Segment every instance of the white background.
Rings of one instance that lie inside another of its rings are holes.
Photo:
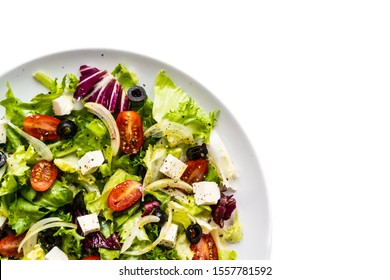
[[[217,95],[236,116],[256,149],[266,182],[272,211],[273,237],[271,258],[281,279],[373,279],[389,279],[390,272],[386,267],[390,262],[390,35],[390,5],[383,1],[333,1],[169,1],[73,1],[15,1],[0,2],[0,74],[22,63],[46,54],[64,50],[89,47],[110,48],[132,51],[160,59],[182,70],[199,81]]]

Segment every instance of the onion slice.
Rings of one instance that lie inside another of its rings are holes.
[[[130,248],[132,244],[140,229],[149,223],[155,223],[159,222],[160,218],[156,216],[152,215],[148,215],[140,219],[137,225],[138,226],[133,227],[126,239],[126,240],[122,246],[121,251],[121,253],[124,253],[126,250]]]
[[[18,248],[18,252],[20,252],[22,248],[25,249],[26,247],[27,251],[30,251],[32,247],[34,247],[37,241],[37,234],[41,231],[54,227],[67,227],[77,229],[77,225],[75,224],[62,221],[61,219],[56,217],[52,217],[52,218],[43,219],[34,224],[27,232],[24,238],[21,242]],[[29,253],[24,251],[24,255],[25,254]],[[24,246],[26,244],[29,246]]]
[[[31,143],[34,148],[41,157],[43,159],[44,159],[48,161],[52,161],[53,159],[53,155],[51,151],[47,145],[43,142],[36,138],[28,134],[18,127],[9,121],[7,121],[7,124],[13,128],[13,129],[30,143]]]
[[[166,137],[168,142],[169,142],[170,146],[175,146],[182,143],[190,144],[194,142],[194,137],[193,139],[192,131],[186,126],[182,124],[176,122],[170,121],[164,119],[164,120],[153,125],[147,129],[144,133],[145,138],[151,137],[160,138],[164,136]]]
[[[154,242],[140,250],[128,251],[123,252],[123,254],[131,255],[136,256],[142,255],[150,251],[158,245],[165,237],[172,223],[172,215],[173,217],[172,210],[172,205],[170,201],[168,204],[168,217],[167,221],[162,228],[160,232],[160,234]]]
[[[164,189],[169,188],[179,189],[188,193],[192,193],[194,191],[193,190],[192,186],[187,183],[183,181],[178,179],[173,179],[165,178],[153,182],[146,186],[144,190],[147,191],[160,190]]]
[[[88,102],[83,105],[89,110],[87,111],[89,111],[94,114],[101,119],[108,129],[110,134],[112,151],[113,151],[113,156],[114,156],[118,153],[120,145],[120,141],[119,130],[117,126],[116,122],[113,116],[109,110],[102,105],[98,103],[92,102]]]

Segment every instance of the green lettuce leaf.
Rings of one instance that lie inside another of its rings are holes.
[[[108,220],[113,220],[113,211],[108,207],[107,200],[109,194],[112,189],[117,185],[127,180],[132,180],[139,181],[140,177],[129,174],[122,169],[118,169],[109,179],[106,183],[103,190],[102,194],[99,196],[94,193],[88,193],[85,197],[86,206],[87,210],[91,213],[97,212],[102,212],[103,216]]]
[[[1,182],[0,193],[0,197],[8,194],[16,192],[18,188],[18,184],[14,176],[13,175],[5,174]]]
[[[225,239],[231,243],[235,243],[240,241],[242,239],[243,235],[242,229],[242,225],[239,220],[239,218],[238,211],[235,211],[234,216],[232,223],[224,228],[223,229],[223,235],[224,239]]]
[[[215,125],[219,111],[217,110],[207,115],[202,108],[179,87],[178,87],[164,71],[160,71],[156,79],[154,91],[155,95],[153,109],[153,116],[156,122],[160,122],[163,120],[179,123],[187,127],[192,132],[194,140],[202,139],[208,144],[211,130]]]
[[[19,127],[21,127],[24,119],[25,119],[26,115],[25,110],[29,109],[29,106],[28,106],[23,102],[19,99],[15,97],[9,83],[6,84],[7,90],[5,94],[5,99],[1,101],[0,100],[0,105],[4,107],[5,109],[5,118],[10,121],[14,124]]]
[[[33,160],[37,155],[32,145],[30,145],[26,151],[24,146],[19,146],[16,151],[12,155],[8,157],[7,162],[7,174],[10,175],[19,176],[23,176],[27,173],[26,172],[30,170],[30,168],[27,164]]]
[[[8,223],[16,232],[16,234],[20,234],[26,231],[36,222],[42,218],[50,212],[48,211],[43,211],[40,206],[27,201],[23,198],[20,197],[10,204],[9,209],[9,218]]]
[[[138,81],[139,80],[137,74],[133,72],[128,70],[123,64],[118,64],[115,68],[111,73],[119,82],[122,86],[126,93],[128,89],[136,85],[137,85]]]
[[[154,104],[152,112],[155,121],[160,122],[164,116],[166,114],[176,109],[180,103],[189,101],[190,97],[180,88],[178,87],[164,71],[160,71],[156,78],[154,89]]]
[[[44,192],[40,193],[38,198],[33,202],[39,206],[45,208],[51,211],[56,211],[58,208],[71,203],[73,199],[73,191],[66,186],[66,182],[62,182],[56,180],[50,188]]]

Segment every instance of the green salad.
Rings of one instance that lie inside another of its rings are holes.
[[[0,259],[49,260],[85,259],[118,260],[148,259],[153,260],[198,260],[237,259],[237,254],[229,245],[240,241],[243,235],[236,205],[234,179],[238,176],[225,147],[215,131],[219,113],[218,108],[212,112],[206,112],[162,70],[156,75],[153,93],[148,93],[140,83],[137,74],[129,70],[122,64],[118,64],[113,70],[99,69],[93,66],[81,65],[77,74],[69,73],[62,77],[50,77],[50,73],[37,72],[31,76],[42,85],[43,90],[27,102],[17,98],[8,82],[4,98],[0,102],[5,109],[5,115],[0,121]]]

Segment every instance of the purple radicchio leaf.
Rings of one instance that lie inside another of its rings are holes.
[[[145,208],[145,209],[141,216],[143,217],[148,215],[152,213],[154,209],[158,208],[160,205],[161,204],[157,201],[150,201],[144,204]]]
[[[221,192],[221,197],[216,205],[212,207],[212,214],[214,222],[220,226],[222,228],[224,225],[224,221],[230,219],[231,215],[236,208],[236,201],[233,197],[233,195],[231,195],[227,196],[222,193]]]
[[[117,250],[121,248],[120,239],[117,233],[113,233],[106,239],[101,232],[93,232],[86,235],[85,239],[81,240],[83,249],[87,252],[92,252],[92,249],[98,248],[115,249]],[[84,198],[84,191],[79,191],[76,195],[73,200],[71,206],[72,222],[78,225],[76,230],[78,234],[83,235],[81,228],[77,220],[77,217],[87,215],[88,213],[85,205]]]
[[[92,249],[101,248],[116,250],[118,250],[121,248],[119,235],[116,233],[111,234],[108,238],[104,237],[104,235],[100,232],[92,232],[85,236],[85,238],[83,241],[83,249],[88,252],[92,250]]]
[[[80,80],[75,90],[74,97],[77,100],[83,99],[87,102],[95,102],[101,104],[113,113],[119,113],[117,112],[128,110],[130,102],[128,97],[123,88],[114,76],[106,70],[99,70],[98,68],[86,65],[82,65],[80,68]]]
[[[77,232],[80,234],[81,233],[81,229],[77,221],[77,217],[86,215],[88,214],[88,210],[87,212],[85,204],[84,199],[84,191],[81,191],[77,193],[73,200],[71,204],[71,208],[72,222],[77,224],[78,226]]]

